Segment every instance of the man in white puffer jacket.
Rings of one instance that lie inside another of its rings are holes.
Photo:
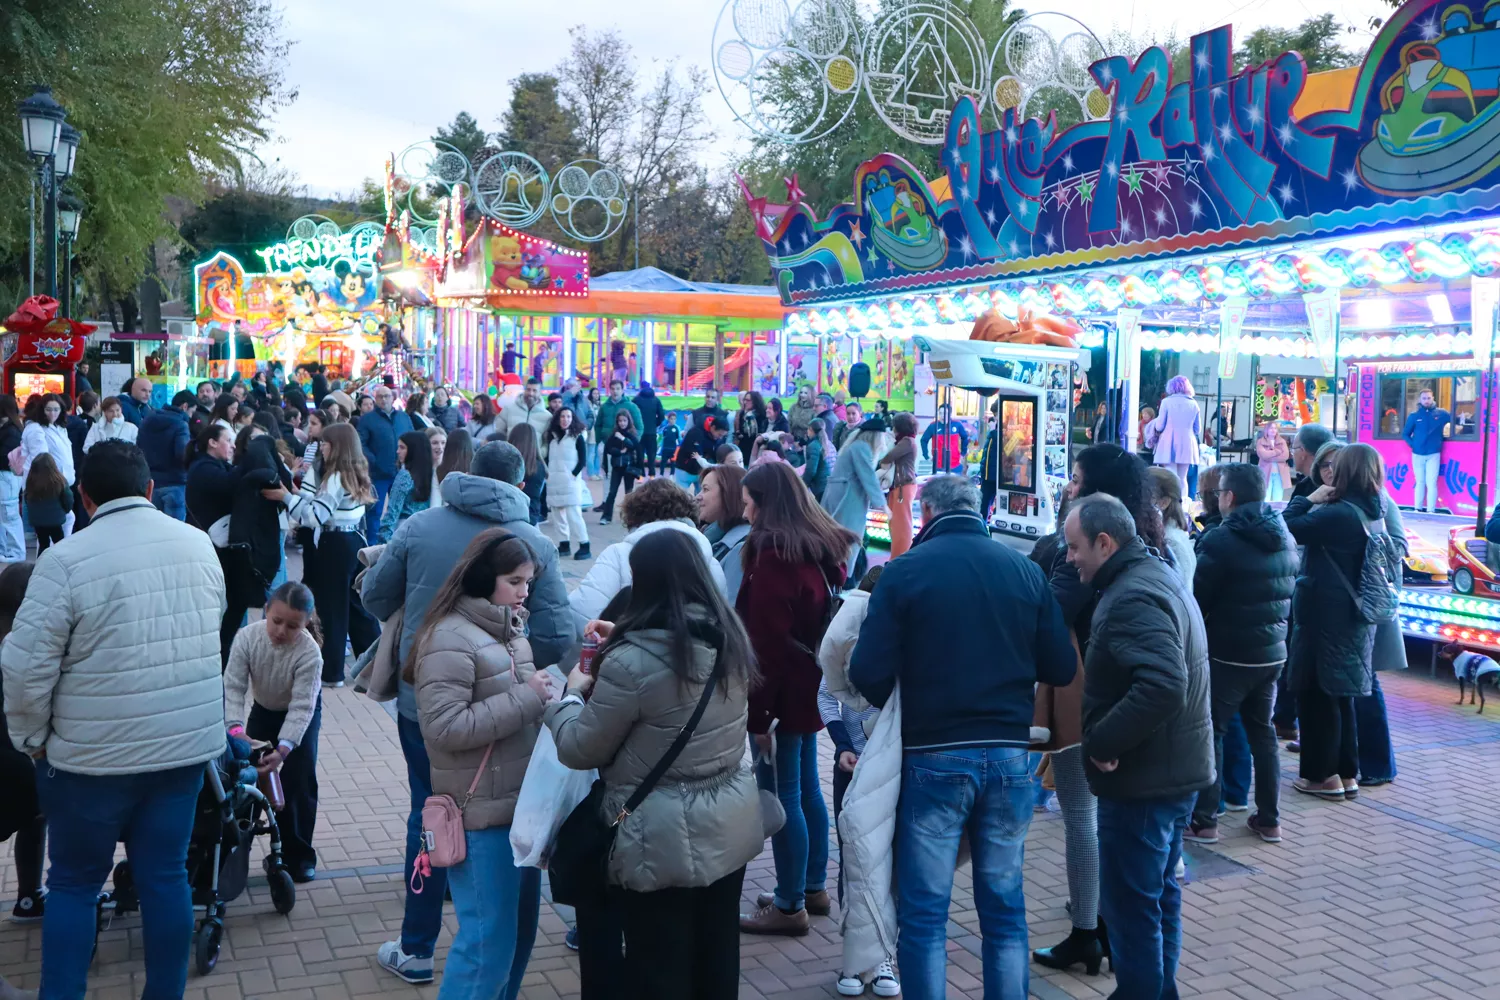
[[[697,505],[692,496],[674,482],[667,479],[650,479],[625,497],[620,506],[620,518],[629,533],[625,539],[604,550],[579,586],[569,596],[579,637],[588,620],[596,619],[616,594],[632,582],[629,560],[634,545],[647,534],[660,530],[677,530],[689,535],[697,542],[709,573],[721,593],[727,593],[723,569],[713,555],[712,545],[696,526]]]
[[[37,759],[38,793],[48,822],[51,858],[43,930],[42,992],[61,997],[83,997],[94,943],[97,896],[113,864],[116,843],[124,842],[141,902],[147,996],[183,996],[194,920],[185,859],[205,763],[223,754],[225,738],[218,630],[224,604],[224,578],[208,535],[155,509],[147,459],[136,445],[116,440],[96,444],[81,477],[82,499],[91,525],[41,554],[0,656],[8,730],[15,746]]]

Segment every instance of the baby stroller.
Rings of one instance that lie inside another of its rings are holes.
[[[194,932],[194,965],[201,976],[214,969],[220,953],[226,904],[242,894],[248,879],[252,844],[256,837],[268,835],[268,847],[263,865],[274,910],[287,915],[296,904],[296,887],[282,859],[280,835],[275,815],[265,794],[256,786],[257,773],[254,761],[261,751],[252,751],[244,741],[232,739],[224,755],[206,765],[204,786],[199,795],[187,855],[187,866],[195,910],[203,911]],[[100,895],[99,928],[106,929],[114,916],[138,909],[138,900],[127,860],[120,862],[113,871],[113,890]]]

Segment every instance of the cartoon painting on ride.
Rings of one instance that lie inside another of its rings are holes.
[[[1500,1],[1413,0],[1394,14],[1381,30],[1358,73],[1350,108],[1292,113],[1309,77],[1301,56],[1293,52],[1235,74],[1231,28],[1219,27],[1191,39],[1191,80],[1170,80],[1167,51],[1150,48],[1134,61],[1119,55],[1093,62],[1090,74],[1113,104],[1109,116],[1058,132],[1054,118],[1021,120],[1012,109],[998,115],[998,129],[984,133],[975,96],[960,97],[948,116],[943,155],[946,184],[931,184],[899,157],[883,153],[859,167],[853,180],[854,199],[818,220],[793,177],[783,205],[746,194],[786,303],[801,305],[1071,268],[1365,231],[1500,210]]]
[[[290,365],[306,361],[330,360],[319,355],[324,342],[333,342],[341,355],[378,355],[381,349],[378,327],[386,315],[379,299],[380,279],[375,265],[378,240],[352,241],[346,233],[340,239],[289,240],[257,252],[267,271],[263,273],[248,272],[239,260],[223,251],[195,268],[196,321],[205,332],[238,330],[254,339],[258,355]]]

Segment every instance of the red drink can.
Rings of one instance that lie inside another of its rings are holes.
[[[580,652],[579,669],[585,674],[592,674],[594,660],[598,652],[600,644],[598,639],[586,636],[583,641]]]

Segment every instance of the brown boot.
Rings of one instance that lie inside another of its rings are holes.
[[[810,890],[805,893],[805,907],[808,915],[827,916],[831,914],[831,898],[826,890]],[[756,903],[759,908],[774,905],[774,894],[769,892],[762,892],[757,897]]]
[[[740,929],[742,933],[766,935],[794,936],[806,936],[809,931],[809,918],[806,909],[790,913],[782,910],[773,905],[760,907],[754,914],[748,916],[742,915],[740,919]]]

